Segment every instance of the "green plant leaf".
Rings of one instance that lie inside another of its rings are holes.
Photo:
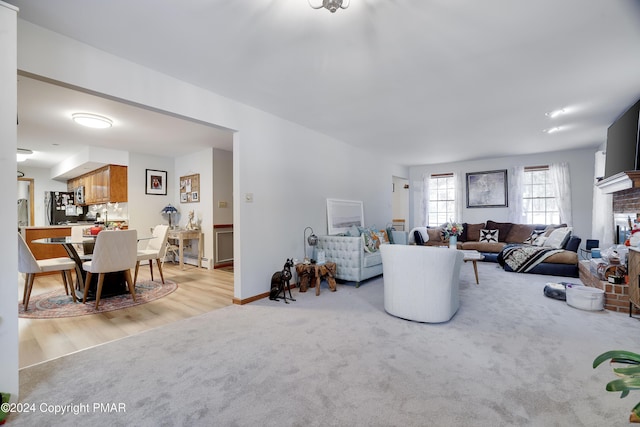
[[[614,362],[632,364],[640,364],[640,354],[622,350],[613,350],[604,353],[595,358],[593,362],[593,368],[595,368],[605,361],[610,359]]]
[[[629,367],[613,368],[613,372],[619,375],[625,376],[629,376],[633,377],[640,376],[640,365],[637,366]]]
[[[623,392],[626,396],[630,390],[640,389],[640,378],[634,377],[624,377],[626,378],[617,379],[610,382],[606,385],[606,390],[614,392],[619,391]]]

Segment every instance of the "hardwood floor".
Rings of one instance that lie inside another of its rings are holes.
[[[233,273],[220,270],[209,270],[188,265],[183,271],[177,265],[165,263],[163,270],[165,278],[178,282],[178,289],[171,294],[158,300],[130,308],[100,314],[56,319],[19,319],[19,367],[23,367],[38,363],[121,338],[230,305],[233,299]],[[60,274],[36,276],[32,296],[62,287],[62,280]],[[148,265],[141,265],[138,280],[150,280],[150,275]],[[21,303],[24,283],[23,275],[19,274],[19,300]],[[154,267],[154,278],[159,275]]]

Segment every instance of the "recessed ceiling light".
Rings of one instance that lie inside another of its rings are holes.
[[[563,109],[560,109],[545,113],[545,115],[549,117],[550,118],[555,118],[567,112],[566,109],[562,108]]]
[[[112,120],[106,117],[94,114],[88,113],[72,113],[72,119],[77,123],[84,126],[93,128],[97,128],[102,129],[111,127],[113,124]]]
[[[17,151],[17,162],[22,162],[26,160],[27,160],[27,158],[33,154],[33,150],[18,148]]]
[[[561,130],[561,127],[552,127],[554,128],[546,129],[542,132],[544,132],[549,134],[557,132]]]

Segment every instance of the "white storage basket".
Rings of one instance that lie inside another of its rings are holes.
[[[594,287],[575,285],[567,285],[566,292],[566,300],[567,304],[575,308],[592,311],[604,310],[604,291]]]

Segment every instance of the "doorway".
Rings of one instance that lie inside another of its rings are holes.
[[[407,220],[408,222],[409,204],[409,181],[405,178],[393,176],[392,179],[392,219],[393,225],[396,230],[404,231],[408,229]]]
[[[18,228],[28,226],[34,226],[34,178],[17,177],[17,198],[18,220]]]

